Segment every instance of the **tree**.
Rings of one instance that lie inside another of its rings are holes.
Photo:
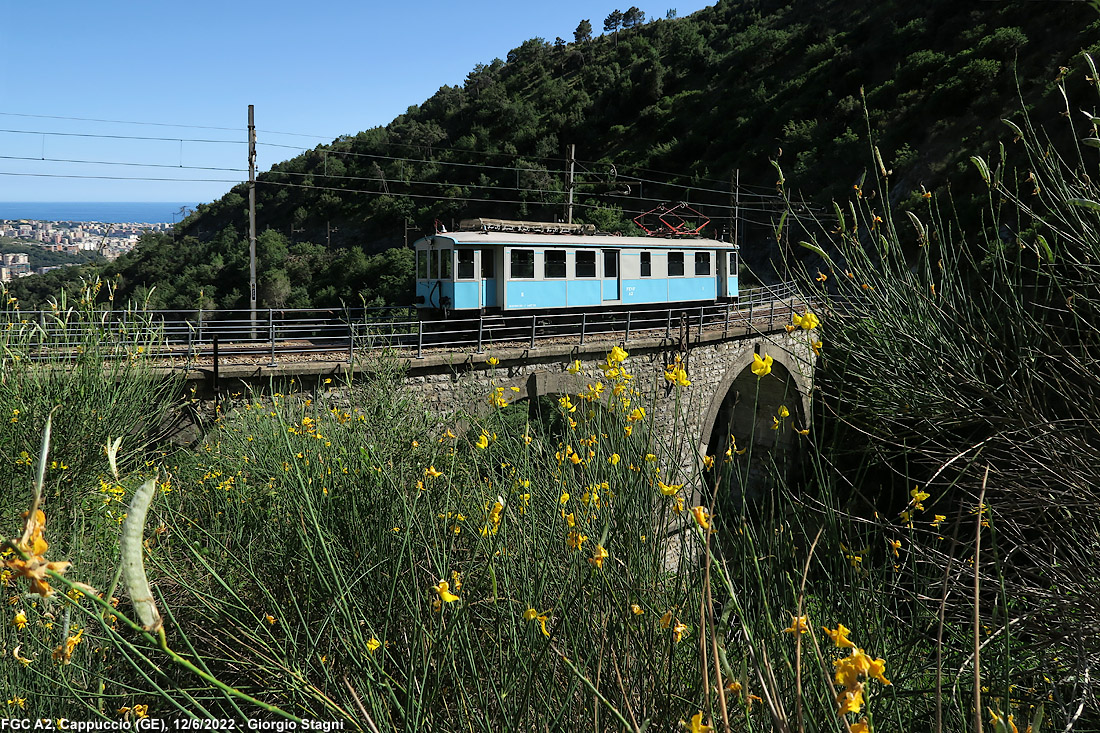
[[[666,19],[672,20],[678,18],[678,12],[676,8],[672,8],[666,11]]]
[[[589,19],[583,19],[578,25],[574,33],[575,42],[580,43],[590,41],[592,36],[592,27]]]
[[[629,29],[644,25],[645,21],[645,13],[635,6],[632,6],[622,14],[622,28]]]
[[[623,20],[623,13],[617,9],[611,12],[604,21],[604,31],[606,32],[616,34]]]

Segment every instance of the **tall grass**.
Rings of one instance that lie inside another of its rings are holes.
[[[896,191],[877,147],[873,174],[854,188],[850,202],[838,205],[825,234],[803,243],[821,257],[821,270],[801,272],[828,310],[820,406],[837,430],[822,438],[822,451],[839,467],[857,476],[846,493],[857,516],[888,518],[907,545],[914,570],[908,604],[926,616],[937,610],[937,689],[957,696],[964,667],[972,670],[973,701],[996,699],[995,709],[1043,709],[1067,730],[1099,726],[1091,678],[1100,660],[1098,613],[1100,526],[1097,410],[1100,405],[1100,364],[1096,357],[1100,287],[1100,192],[1097,188],[1097,119],[1071,105],[1063,82],[1067,131],[1052,135],[1031,125],[1026,115],[1007,122],[998,160],[971,159],[973,175],[987,185],[988,203],[975,222],[963,222],[948,200],[921,188],[902,213],[890,206]],[[961,643],[968,630],[975,636],[972,652],[952,671],[946,648]],[[1093,95],[1098,91],[1095,64],[1085,55],[1077,70]],[[927,494],[924,511],[914,511],[913,492]]]

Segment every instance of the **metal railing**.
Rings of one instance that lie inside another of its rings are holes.
[[[280,357],[314,355],[317,360],[331,360],[332,354],[353,363],[356,352],[397,349],[421,359],[426,354],[473,348],[478,354],[495,347],[514,346],[533,348],[539,343],[583,344],[594,341],[629,341],[642,338],[662,338],[690,342],[705,333],[726,335],[737,329],[775,330],[790,322],[790,314],[803,304],[794,282],[742,291],[736,302],[659,308],[604,310],[581,313],[513,313],[424,321],[414,308],[386,308],[268,309],[259,311],[255,322],[248,310],[133,311],[100,311],[92,315],[49,311],[0,313],[0,326],[9,336],[0,346],[22,344],[32,358],[76,358],[90,341],[111,346],[100,350],[106,357],[143,355],[189,363],[217,355],[221,358],[240,356],[260,357],[275,366]]]

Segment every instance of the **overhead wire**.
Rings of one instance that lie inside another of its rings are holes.
[[[49,115],[0,111],[0,115],[29,118],[95,122],[100,123],[137,125],[240,132],[242,128],[235,127],[111,119],[73,116]],[[468,149],[431,145],[434,150],[467,154],[478,153],[485,156],[504,157],[559,162],[566,160],[566,156],[542,156],[496,151],[472,151]],[[333,135],[322,135],[261,129],[257,129],[257,133],[302,137],[331,141],[331,146],[354,141],[356,136],[351,134]],[[606,160],[591,161],[573,158],[576,163],[584,165],[614,165],[625,170],[633,170],[679,178],[684,178],[685,174],[659,170],[631,164],[619,164]],[[421,144],[390,141],[370,141],[374,145],[417,149],[425,147]],[[257,141],[257,145],[264,145],[307,152],[317,149],[291,145]],[[726,180],[702,176],[688,175],[696,180],[727,184]],[[750,189],[770,190],[767,186],[741,185],[741,190]],[[184,142],[242,142],[246,141],[202,141],[185,139]],[[325,152],[337,152],[350,155],[367,155],[334,150]],[[36,132],[32,134],[53,134],[42,132]],[[168,138],[176,142],[180,138]],[[446,161],[436,161],[441,164]]]
[[[118,135],[99,133],[87,133],[44,131],[37,131],[6,129],[0,129],[0,133],[51,136],[132,140],[178,142],[229,144],[247,144],[247,141],[231,140],[193,139],[177,137],[166,137]]]
[[[198,129],[222,131],[241,132],[241,127],[231,127],[177,123],[125,120],[72,116],[35,114],[0,111],[0,116],[7,116],[27,118],[91,122],[101,123],[164,127],[182,129]],[[321,135],[263,129],[257,129],[257,133],[312,138],[322,140],[335,140],[341,136],[331,135]]]
[[[0,155],[0,159],[9,160],[17,160],[41,162],[54,162],[99,165],[127,166],[195,170],[204,170],[228,172],[237,172],[248,173],[248,168],[237,168],[206,166],[178,165],[169,164],[141,163],[121,161],[107,161],[80,159],[74,159],[43,157],[21,156]]]
[[[359,157],[388,162],[528,173],[561,174],[548,168],[536,167],[498,166],[484,163],[467,163],[356,152],[348,150],[312,149],[278,143],[258,141],[256,145],[316,153],[322,156]],[[0,129],[0,133],[87,138],[211,144],[226,144],[245,145],[245,141],[231,140],[35,130]],[[110,165],[245,173],[245,168],[161,164],[64,158],[0,155],[0,159],[96,165]],[[541,194],[564,195],[564,190],[520,187],[516,186],[397,179],[392,182],[408,185],[428,185],[443,188],[459,188]],[[613,179],[629,184],[654,186],[697,193],[733,196],[734,190],[722,190],[634,176],[617,176]],[[241,183],[227,179],[198,179],[19,173],[1,173],[6,175],[109,180],[131,180]],[[279,162],[263,175],[313,176],[322,175],[327,178],[354,181],[380,181],[379,177],[349,176],[323,173],[316,171],[305,173],[281,170]],[[581,166],[580,177],[597,177],[596,181],[574,181],[575,186],[613,185],[608,175],[587,169],[587,165],[608,165],[604,162],[577,161]],[[14,113],[0,113],[6,115],[82,121],[169,126],[168,123],[159,123]],[[630,202],[666,203],[668,199],[649,196],[634,196],[608,191],[588,194],[620,199]],[[729,206],[714,203],[694,202],[692,206],[720,212],[713,215],[722,218],[729,212]],[[744,190],[750,186],[741,186],[740,195],[761,200],[782,200],[777,194],[757,194]],[[434,149],[489,156],[496,153],[433,147]],[[465,201],[482,201],[502,203],[532,203],[502,199],[478,199],[460,198]],[[236,129],[201,125],[175,125],[181,128],[229,130]],[[772,209],[751,207],[746,204],[737,205],[740,210],[772,213]],[[558,161],[562,159],[515,155],[511,157]],[[626,170],[652,170],[626,165]],[[342,191],[338,188],[311,186],[328,190]],[[406,147],[424,147],[410,144],[391,144]],[[419,198],[434,198],[419,193]],[[334,145],[344,141],[337,137]]]
[[[274,171],[262,174],[260,178],[276,173],[289,176],[311,177],[319,174],[323,178],[350,181],[369,181],[395,185],[419,185],[443,188],[475,189],[494,191],[514,191],[518,193],[531,193],[564,196],[567,192],[562,189],[535,188],[518,186],[492,185],[446,181],[428,181],[408,179],[381,179],[377,177],[309,173],[290,171]],[[81,159],[0,155],[0,159],[100,165],[158,168],[177,170],[195,170],[246,173],[248,169],[242,168],[146,163]],[[623,195],[612,192],[590,194],[641,202],[662,203],[664,199]],[[698,202],[694,206],[725,211],[725,206]],[[742,206],[742,211],[755,211],[770,212],[771,209]],[[186,181],[199,179],[182,179],[150,178],[145,180],[175,180]],[[401,193],[389,192],[389,195],[404,195]],[[124,180],[143,180],[131,177]],[[593,182],[582,185],[598,185]],[[53,177],[63,177],[60,173]],[[303,185],[308,188],[317,186]]]

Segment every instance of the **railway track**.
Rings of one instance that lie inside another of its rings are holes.
[[[145,358],[165,366],[185,368],[213,363],[232,364],[354,361],[357,355],[385,351],[411,359],[455,351],[479,353],[503,348],[604,342],[627,343],[637,339],[666,339],[687,344],[707,335],[775,331],[790,322],[790,314],[803,308],[803,299],[792,283],[744,292],[736,303],[576,313],[525,313],[481,316],[433,321],[420,319],[411,309],[330,309],[242,311],[122,311],[97,313],[91,318],[47,311],[18,313],[19,321],[9,318],[5,333],[9,351],[19,350],[36,360],[77,359],[94,341],[104,358]],[[6,327],[0,315],[0,330]]]

